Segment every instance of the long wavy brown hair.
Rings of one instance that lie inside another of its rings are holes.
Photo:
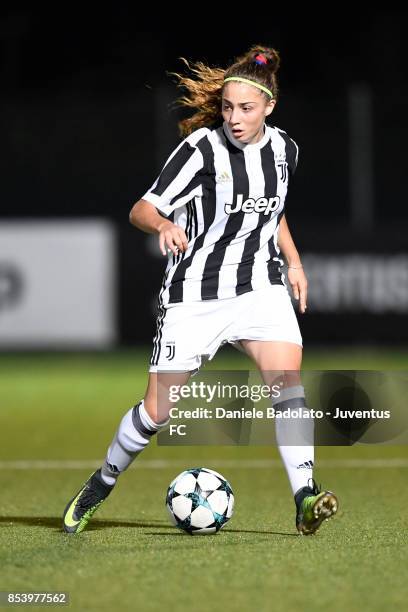
[[[182,138],[199,128],[212,125],[220,119],[223,87],[225,78],[236,76],[252,80],[266,87],[272,91],[274,99],[278,99],[278,86],[276,74],[280,64],[280,57],[277,50],[263,45],[253,45],[246,53],[236,58],[233,64],[227,68],[211,67],[200,61],[190,62],[184,57],[180,58],[187,67],[191,74],[185,75],[174,72],[167,73],[176,77],[177,87],[184,89],[186,93],[176,100],[176,105],[197,110],[191,117],[179,121],[178,125]],[[270,96],[266,93],[262,92],[269,102]]]

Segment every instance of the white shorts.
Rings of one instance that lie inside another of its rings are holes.
[[[240,349],[239,341],[243,339],[290,342],[302,346],[302,340],[297,319],[286,287],[282,285],[271,285],[265,288],[252,291],[231,298],[172,304],[166,306],[157,320],[157,328],[149,372],[180,371],[197,371],[204,361],[211,360],[222,344],[229,343]]]

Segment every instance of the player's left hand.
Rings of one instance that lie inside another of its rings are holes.
[[[292,289],[293,294],[296,300],[299,300],[299,312],[304,314],[307,308],[307,280],[303,268],[298,269],[288,268],[287,275],[290,284]]]

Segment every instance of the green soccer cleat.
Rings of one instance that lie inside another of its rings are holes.
[[[312,486],[303,487],[295,495],[295,501],[297,509],[296,516],[296,527],[300,534],[305,535],[312,535],[318,530],[323,521],[328,519],[336,514],[338,507],[338,501],[336,496],[330,491],[321,491],[313,479],[309,479],[312,481]]]
[[[82,532],[97,509],[110,493],[115,485],[110,486],[101,481],[100,469],[93,473],[90,477],[84,484],[75,497],[71,499],[65,509],[63,516],[63,528],[65,532],[73,534]]]

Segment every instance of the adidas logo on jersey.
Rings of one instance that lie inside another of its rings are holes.
[[[216,182],[221,183],[232,181],[232,179],[230,175],[229,175],[227,171],[223,171],[221,174],[216,177]]]
[[[264,197],[260,197],[256,199],[252,198],[248,198],[245,200],[243,194],[237,194],[236,203],[231,204],[225,203],[225,213],[230,214],[238,212],[251,213],[253,212],[260,213],[267,215],[279,208],[280,204],[280,197],[278,196],[268,198]]]

